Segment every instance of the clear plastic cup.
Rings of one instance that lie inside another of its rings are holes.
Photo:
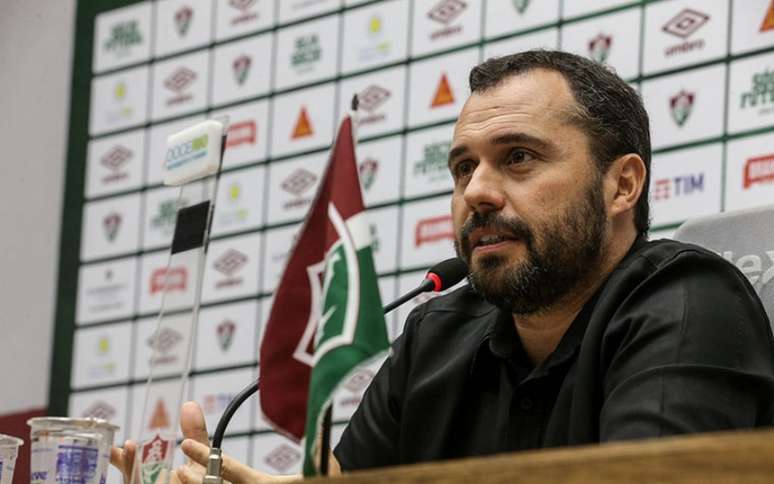
[[[57,417],[40,417],[28,420],[31,431],[31,484],[44,484],[65,482],[69,484],[102,484],[106,483],[110,452],[117,427],[102,419],[81,419]]]
[[[18,450],[21,445],[23,445],[23,440],[9,435],[0,434],[0,484],[11,484],[13,478],[15,463],[18,454]]]

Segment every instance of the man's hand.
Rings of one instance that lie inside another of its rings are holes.
[[[205,420],[201,409],[196,402],[185,402],[181,408],[180,425],[184,437],[209,446],[208,437]],[[124,483],[129,484],[131,476],[133,463],[137,448],[137,444],[132,441],[126,441],[123,449],[112,447],[111,452],[111,463],[121,471],[124,479]],[[178,478],[181,474],[180,470],[171,473],[169,484],[177,484],[189,482],[200,482],[205,473],[206,469],[197,463],[189,461],[187,465],[180,467],[186,470],[185,475],[189,477],[193,475],[200,476],[199,481],[188,481]],[[139,482],[139,477],[135,476],[135,482]]]
[[[124,483],[130,483],[132,467],[137,446],[133,441],[127,440],[124,444],[124,448],[112,447],[111,449],[110,462],[114,466],[122,473]]]
[[[205,420],[201,409],[196,402],[185,402],[181,409],[180,426],[185,439],[182,444],[182,449],[188,458],[188,463],[180,467],[170,475],[169,484],[184,484],[201,483],[206,473],[206,466],[210,448]],[[234,484],[253,484],[296,481],[301,476],[273,476],[259,472],[248,467],[223,453],[222,478]],[[132,467],[137,447],[136,443],[127,440],[123,449],[112,447],[111,452],[111,463],[121,471],[126,484],[130,482]]]
[[[274,476],[257,471],[228,456],[223,454],[223,460],[221,474],[224,479],[234,484],[256,484],[297,481],[301,479],[300,475],[280,476]],[[203,470],[206,465],[210,450],[209,446],[192,439],[185,439],[182,444],[182,450],[191,461],[197,463]],[[204,472],[200,476],[189,466],[184,466],[177,470],[178,477],[183,484],[201,483]]]

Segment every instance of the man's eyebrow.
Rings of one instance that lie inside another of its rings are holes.
[[[547,151],[553,149],[553,144],[543,139],[521,132],[511,133],[498,136],[490,139],[490,144],[497,145],[523,144],[530,145],[541,151]]]
[[[517,133],[510,133],[501,135],[490,139],[489,143],[493,145],[504,145],[521,144],[530,145],[541,151],[549,151],[555,148],[553,144],[540,138],[524,133],[519,132]],[[468,146],[463,144],[454,147],[449,151],[448,158],[448,163],[460,156],[468,151]]]
[[[450,150],[448,156],[447,164],[449,164],[450,166],[451,161],[461,155],[468,151],[468,149],[466,145],[458,145]]]

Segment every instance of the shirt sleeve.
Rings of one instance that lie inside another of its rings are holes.
[[[774,398],[774,347],[768,319],[752,287],[736,268],[722,259],[697,251],[688,251],[678,255],[636,288],[625,301],[609,324],[602,347],[602,368],[608,367],[604,379],[599,431],[601,441],[647,438],[669,435],[768,425],[772,423],[771,403]]]
[[[365,393],[361,402],[351,419],[334,451],[336,457],[343,471],[389,466],[397,464],[399,458],[398,451],[400,428],[400,414],[407,373],[410,365],[408,348],[412,339],[412,334],[419,312],[415,309],[407,319],[406,329],[392,344],[389,356],[375,376]]]

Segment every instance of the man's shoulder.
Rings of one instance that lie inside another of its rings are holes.
[[[609,281],[621,285],[625,280],[629,283],[634,283],[652,278],[668,272],[674,276],[683,279],[689,279],[699,273],[710,273],[722,278],[744,278],[737,268],[730,262],[711,250],[693,244],[667,239],[650,241],[638,240],[629,252],[612,273]]]
[[[725,301],[730,293],[758,307],[760,303],[758,297],[746,278],[734,265],[716,253],[696,245],[672,240],[647,241],[640,239],[612,272],[601,290],[595,306],[595,314],[606,321],[615,314],[643,306],[650,308],[661,307],[663,312],[671,312],[678,320],[686,300],[696,301],[717,298]]]
[[[688,309],[705,308],[717,308],[718,304],[728,306],[732,304],[749,309],[756,319],[765,319],[765,312],[758,296],[747,278],[734,264],[712,251],[697,245],[671,240],[644,241],[640,239],[612,273],[600,294],[598,305],[601,314],[624,314],[642,307],[647,308],[649,312],[659,307],[659,314],[664,317],[668,312],[676,323],[682,322]]]
[[[732,266],[718,254],[697,245],[669,239],[659,239],[661,240],[641,241],[636,242],[632,250],[622,262],[618,269],[626,269],[633,266],[646,264],[653,270],[658,270],[682,258],[689,258],[697,260],[705,260],[711,263],[717,263]]]

